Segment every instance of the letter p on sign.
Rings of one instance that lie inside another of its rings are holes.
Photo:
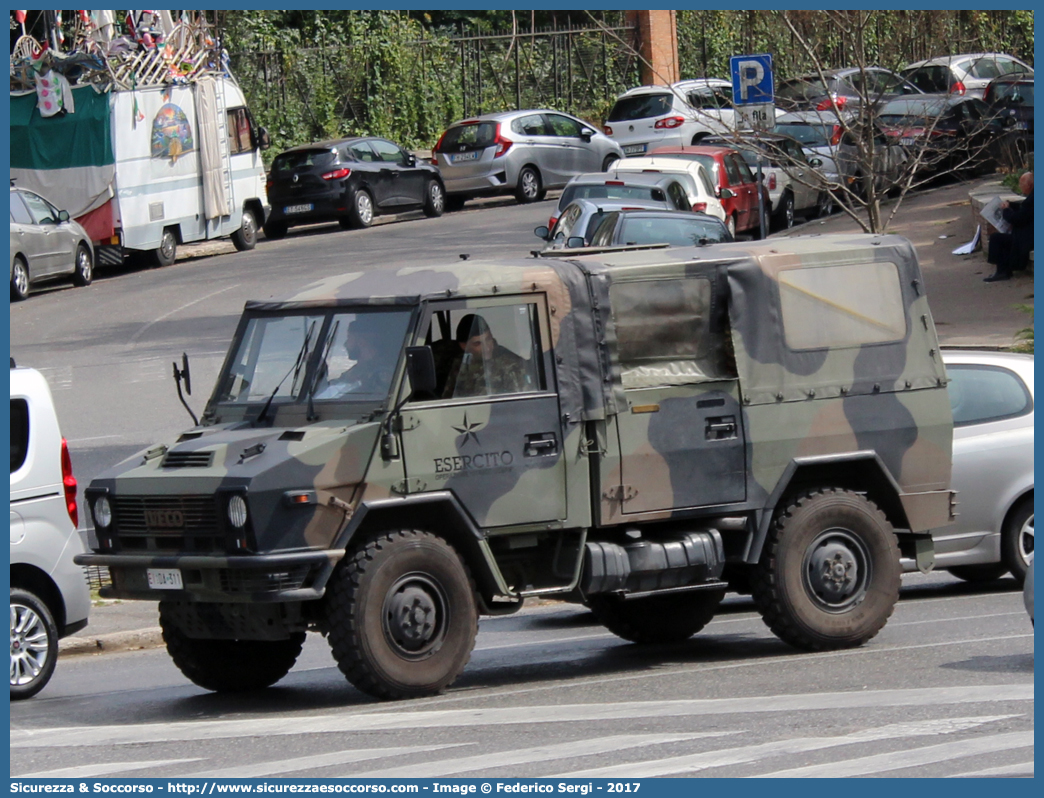
[[[740,94],[743,101],[749,101],[753,98],[749,97],[751,87],[758,87],[764,78],[765,74],[763,66],[759,61],[744,60],[739,62],[739,82]]]

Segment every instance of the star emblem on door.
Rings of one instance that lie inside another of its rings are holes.
[[[463,435],[463,439],[460,443],[461,446],[465,445],[472,438],[475,442],[479,446],[479,440],[475,431],[484,425],[477,422],[473,423],[469,423],[467,415],[465,413],[462,425],[451,427],[460,434]]]

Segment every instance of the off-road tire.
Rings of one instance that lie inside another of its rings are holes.
[[[176,260],[177,246],[177,238],[172,230],[168,228],[163,231],[161,238],[160,246],[156,249],[152,251],[153,264],[158,267],[166,267],[174,264]]]
[[[543,188],[542,181],[539,172],[535,167],[527,165],[522,168],[519,174],[515,196],[518,203],[523,204],[539,201],[545,196],[546,192]]]
[[[305,638],[305,632],[293,633],[288,640],[267,641],[247,640],[198,639],[188,637],[167,618],[160,604],[160,624],[168,652],[174,663],[187,678],[200,687],[216,692],[242,692],[263,689],[276,683],[290,671],[301,651]]]
[[[437,695],[455,680],[467,664],[475,642],[478,616],[474,585],[466,565],[449,543],[425,531],[398,530],[377,535],[363,542],[347,554],[328,584],[326,607],[330,646],[338,666],[349,682],[362,691],[378,698],[395,700]]]
[[[423,211],[426,216],[432,218],[440,217],[444,212],[446,208],[446,199],[445,190],[442,184],[437,180],[433,179],[429,179],[425,188]]]
[[[725,590],[696,590],[689,592],[627,600],[611,595],[597,595],[589,597],[589,605],[596,619],[612,633],[626,640],[641,644],[661,644],[683,642],[705,627],[714,616],[725,594]]]
[[[1001,578],[1009,571],[1005,565],[997,563],[987,563],[952,567],[948,569],[949,573],[962,580],[971,583],[989,582]]]
[[[53,674],[58,654],[58,631],[48,606],[32,592],[19,588],[10,588],[11,626],[11,641],[10,700],[22,700],[32,697],[45,687]]]
[[[11,301],[23,301],[28,297],[30,289],[30,279],[28,265],[21,255],[15,257],[11,279]]]
[[[1024,583],[1029,565],[1029,558],[1033,557],[1034,545],[1034,510],[1032,497],[1027,497],[1020,502],[1010,514],[1003,527],[1001,539],[1001,553],[1003,566],[1011,572],[1020,586]]]
[[[874,637],[887,622],[898,599],[901,575],[899,550],[892,525],[878,507],[860,494],[836,488],[821,488],[801,494],[776,516],[754,575],[752,596],[766,624],[780,638],[796,648],[815,651],[857,647]]]
[[[71,280],[74,286],[79,287],[85,287],[90,285],[93,279],[93,262],[90,250],[85,244],[81,243],[77,245],[74,270]]]
[[[288,227],[285,223],[275,222],[266,222],[263,227],[263,231],[267,239],[272,240],[278,240],[283,238],[287,235]]]
[[[234,246],[237,251],[248,251],[254,249],[257,243],[258,233],[257,221],[252,211],[244,208],[240,229],[232,233],[230,237]]]
[[[368,228],[372,225],[375,212],[372,195],[365,189],[359,188],[353,196],[349,216],[352,226],[357,229],[364,229]]]

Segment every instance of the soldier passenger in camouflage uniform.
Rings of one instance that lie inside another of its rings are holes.
[[[450,365],[449,376],[443,395],[447,398],[487,395],[519,392],[527,389],[527,369],[524,359],[497,343],[486,321],[476,314],[468,314],[461,319],[456,329],[456,341],[461,350]]]

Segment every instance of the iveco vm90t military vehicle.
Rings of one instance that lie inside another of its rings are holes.
[[[323,633],[348,681],[369,694],[392,699],[434,694],[453,682],[470,658],[480,614],[512,613],[531,595],[585,603],[609,630],[637,644],[682,641],[708,624],[728,587],[751,593],[766,623],[782,640],[807,651],[859,646],[885,626],[899,594],[901,553],[931,567],[931,531],[953,520],[950,480],[952,424],[943,365],[913,246],[898,236],[806,237],[678,249],[649,249],[352,273],[315,283],[284,301],[248,302],[201,422],[172,441],[161,442],[94,480],[86,492],[99,543],[78,562],[110,568],[111,596],[156,600],[168,652],[187,678],[212,691],[254,689],[274,684],[292,668],[308,629]]]

